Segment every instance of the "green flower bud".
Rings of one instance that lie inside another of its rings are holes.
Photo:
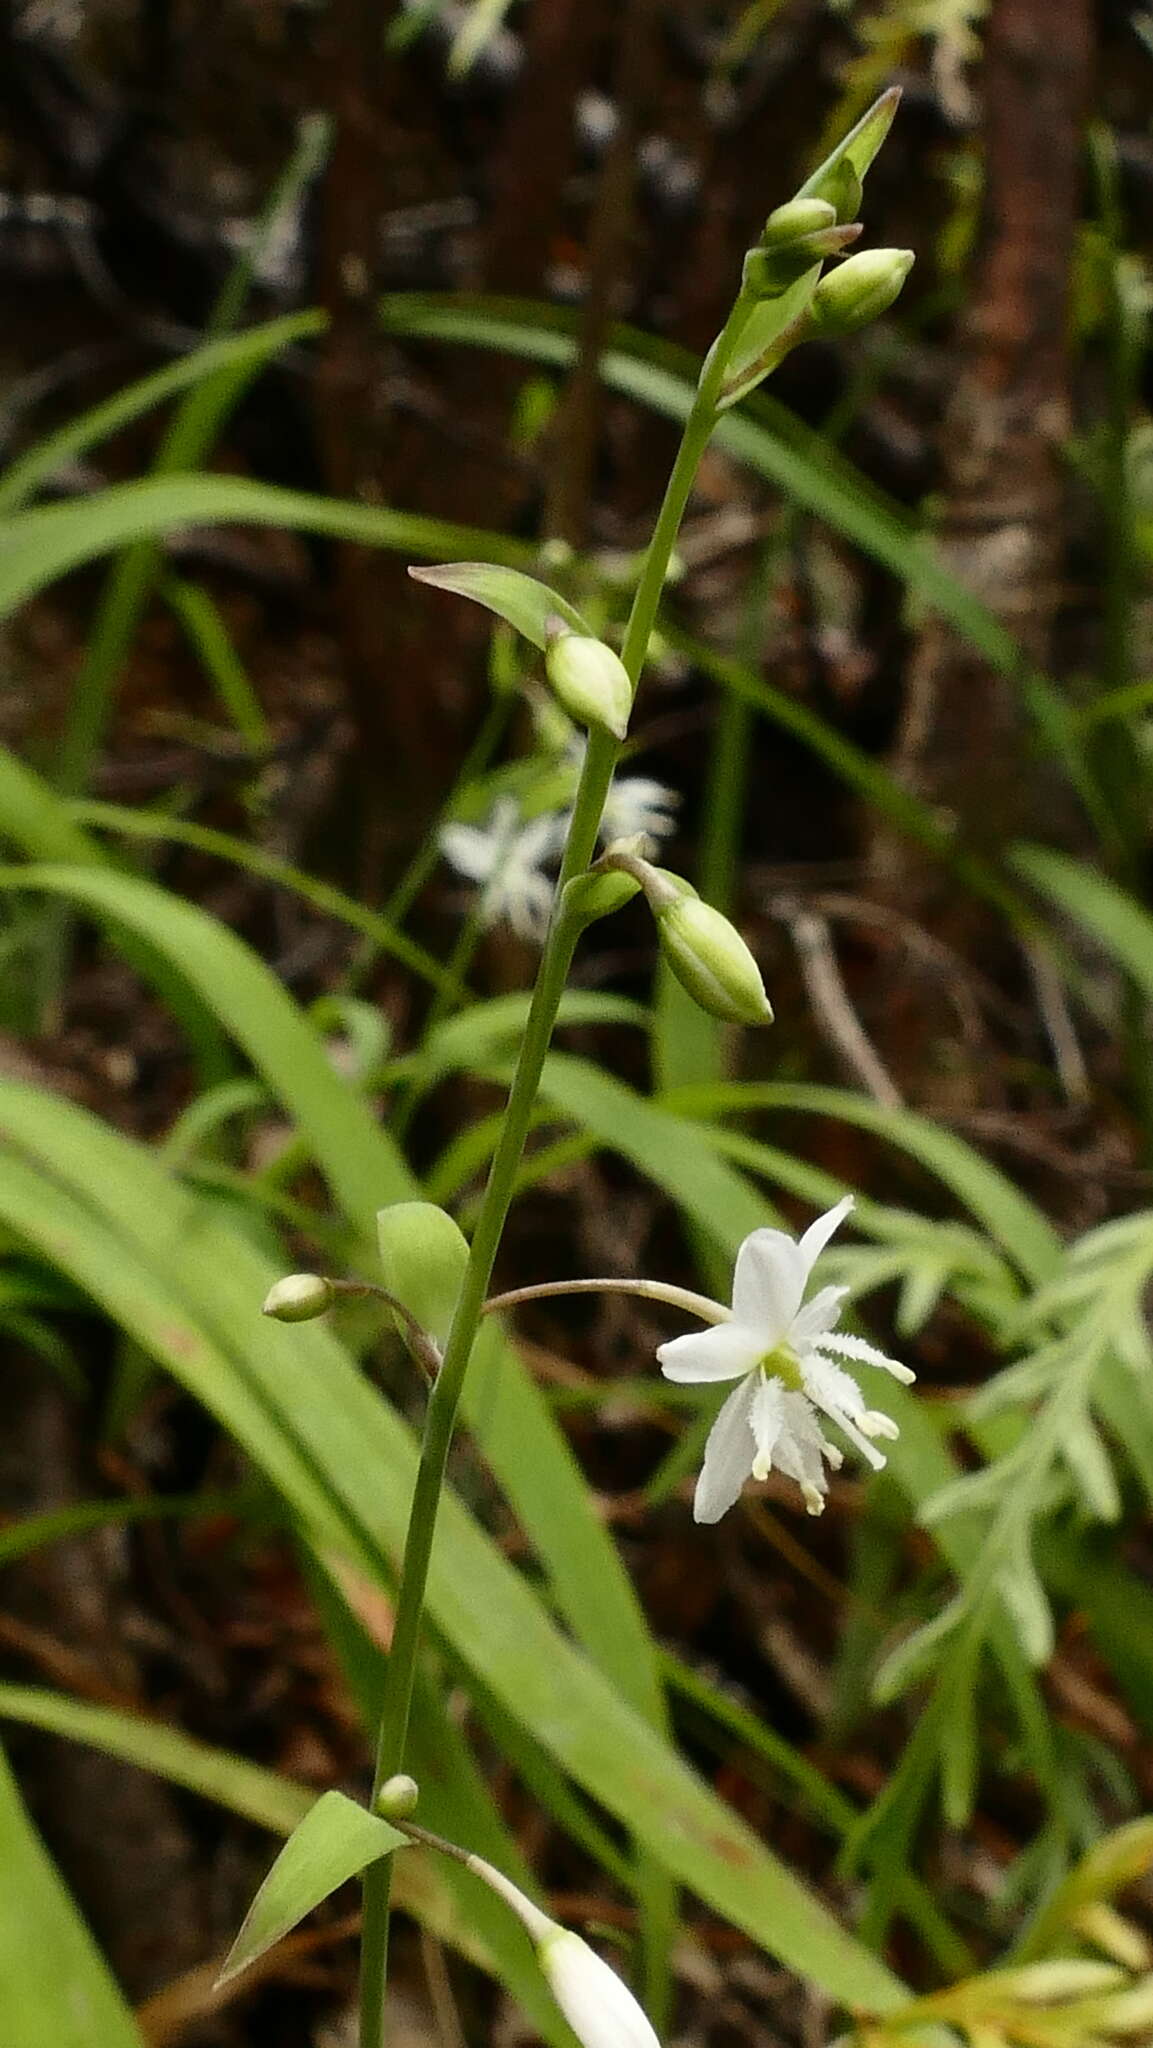
[[[387,1820],[403,1820],[409,1818],[416,1809],[419,1799],[419,1788],[417,1782],[408,1773],[398,1773],[388,1778],[381,1786],[375,1801],[378,1812]]]
[[[632,685],[618,654],[601,640],[562,629],[549,637],[545,662],[548,678],[563,708],[582,725],[606,728],[618,740],[625,739],[632,702]]]
[[[876,319],[895,302],[913,265],[914,257],[912,251],[896,249],[866,250],[848,258],[822,278],[814,293],[809,309],[810,331],[831,334],[848,333]]]
[[[797,197],[776,208],[768,217],[761,238],[761,248],[768,249],[778,247],[835,224],[837,219],[836,206],[822,198],[805,198]]]
[[[682,894],[655,908],[661,947],[675,977],[703,1010],[726,1021],[750,1024],[772,1023],[773,1014],[756,961],[735,927],[721,913],[692,894]]]
[[[324,1277],[311,1273],[296,1273],[278,1280],[270,1290],[262,1306],[262,1313],[282,1322],[294,1323],[312,1319],[326,1312],[332,1304],[334,1293],[331,1283]]]

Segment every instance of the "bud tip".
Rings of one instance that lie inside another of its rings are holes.
[[[296,1273],[284,1277],[276,1282],[269,1291],[262,1306],[262,1314],[287,1323],[301,1322],[322,1315],[331,1305],[335,1294],[331,1283],[322,1276],[311,1273]]]

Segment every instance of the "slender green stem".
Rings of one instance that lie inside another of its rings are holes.
[[[516,1182],[540,1078],[581,925],[564,907],[567,884],[587,868],[595,851],[604,805],[622,747],[610,734],[592,732],[572,813],[547,937],[515,1073],[478,1218],[464,1280],[438,1377],[430,1397],[408,1528],[380,1718],[374,1791],[403,1767],[426,1587],[440,1498],[462,1388]],[[645,559],[626,630],[621,656],[635,692],[655,623],[674,545],[699,462],[712,432],[727,359],[748,311],[740,298],[707,359]],[[382,1859],[365,1874],[360,2000],[360,2048],[382,2048],[389,1931],[390,1889],[389,1859]]]

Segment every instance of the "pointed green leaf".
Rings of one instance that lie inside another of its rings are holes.
[[[407,1842],[400,1832],[336,1790],[322,1796],[290,1836],[257,1893],[217,1981],[222,1984],[242,1971],[284,1936],[343,1883]]]
[[[416,580],[466,597],[490,610],[542,650],[546,647],[548,621],[559,616],[573,633],[594,638],[593,629],[567,600],[544,583],[517,570],[483,562],[464,561],[409,569],[409,574]]]

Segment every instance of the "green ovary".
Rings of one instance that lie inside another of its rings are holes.
[[[789,1391],[804,1392],[804,1383],[799,1361],[795,1353],[787,1343],[781,1343],[773,1350],[765,1354],[760,1361],[760,1370],[767,1377],[777,1377]]]

